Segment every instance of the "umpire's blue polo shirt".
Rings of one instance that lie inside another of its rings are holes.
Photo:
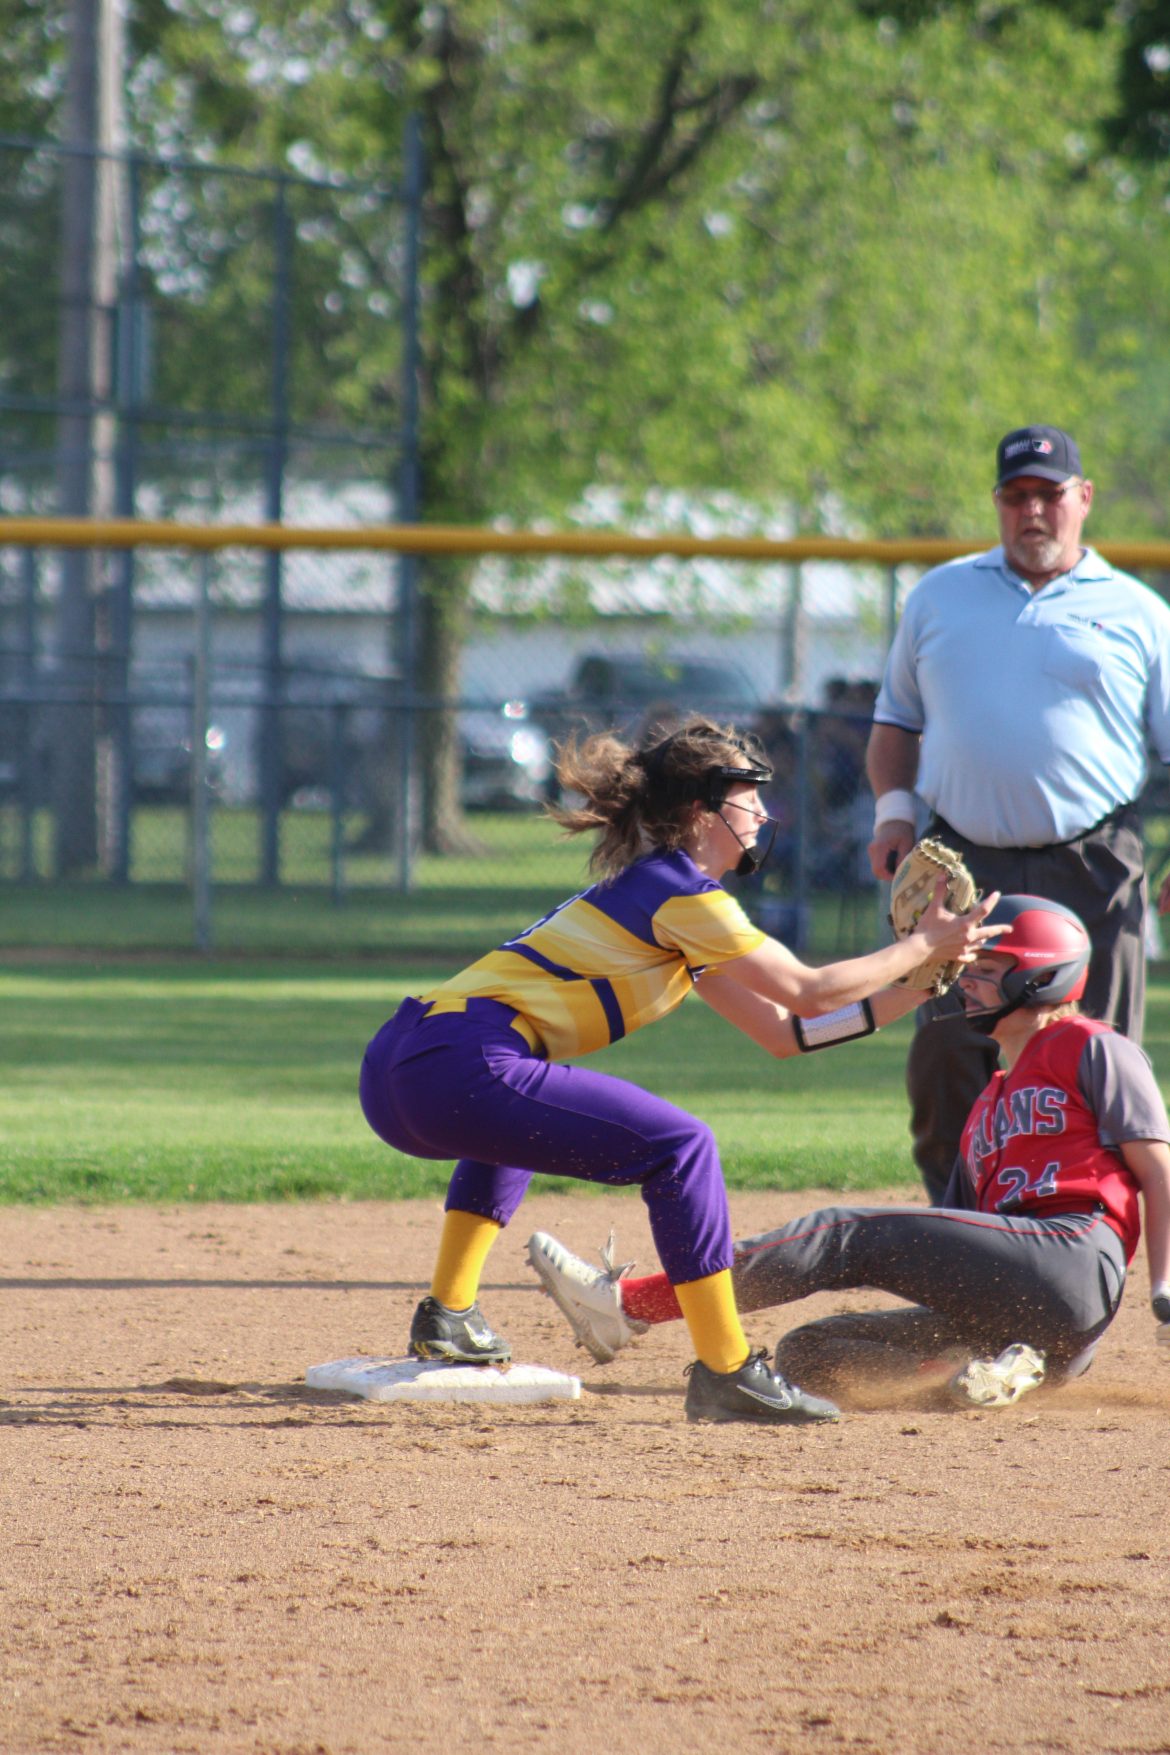
[[[986,846],[1043,846],[1072,839],[1139,795],[1147,775],[1148,748],[1170,761],[1170,606],[1147,587],[1088,549],[1073,569],[1034,592],[1007,564],[1002,547],[940,566],[925,575],[909,593],[875,707],[874,720],[923,735],[916,789],[929,807],[971,841]]]

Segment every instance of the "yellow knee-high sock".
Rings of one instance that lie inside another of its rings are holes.
[[[445,1215],[439,1250],[430,1288],[431,1295],[448,1309],[465,1310],[476,1300],[481,1272],[489,1252],[502,1227],[492,1219],[460,1210],[448,1210]]]
[[[746,1361],[750,1350],[740,1320],[735,1301],[730,1270],[724,1270],[694,1281],[675,1285],[674,1290],[686,1321],[695,1350],[701,1362],[713,1371],[724,1373],[736,1370]]]

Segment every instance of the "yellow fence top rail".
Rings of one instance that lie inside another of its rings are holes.
[[[420,554],[582,555],[600,557],[697,556],[759,562],[842,561],[932,565],[991,546],[990,542],[937,539],[857,540],[828,537],[772,538],[724,536],[706,538],[674,533],[646,536],[603,530],[511,531],[472,526],[392,525],[353,527],[298,527],[273,523],[204,525],[131,519],[0,517],[0,546],[135,548],[148,547],[211,550],[234,548],[385,551]],[[1098,550],[1116,566],[1137,569],[1170,569],[1170,542],[1102,542]]]

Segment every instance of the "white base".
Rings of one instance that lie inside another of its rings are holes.
[[[515,1364],[508,1367],[452,1365],[437,1361],[356,1357],[313,1366],[306,1373],[306,1384],[313,1388],[338,1391],[380,1402],[405,1401],[483,1402],[517,1404],[580,1399],[581,1379],[540,1366]]]

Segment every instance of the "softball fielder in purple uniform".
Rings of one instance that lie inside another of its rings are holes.
[[[764,1352],[748,1349],[731,1283],[732,1241],[722,1172],[712,1131],[693,1116],[623,1080],[566,1064],[665,1016],[695,987],[718,1011],[758,1039],[761,1021],[800,1013],[805,1042],[862,1035],[909,1008],[917,996],[905,987],[878,994],[931,956],[970,960],[992,934],[981,925],[990,901],[960,920],[936,898],[911,937],[866,956],[815,969],[755,928],[718,881],[728,870],[755,866],[757,838],[766,819],[757,791],[772,775],[756,747],[706,720],[696,720],[638,751],[607,734],[565,749],[558,768],[562,789],[582,802],[552,812],[569,833],[594,832],[597,883],[445,983],[406,1000],[367,1048],[361,1079],[361,1103],[372,1129],[396,1149],[424,1158],[456,1158],[432,1285],[411,1322],[410,1350],[419,1357],[462,1363],[506,1363],[511,1351],[480,1314],[476,1294],[487,1253],[536,1172],[642,1187],[659,1255],[688,1324],[698,1360],[690,1370],[686,1407],[689,1418],[809,1421],[837,1418],[833,1404],[805,1394],[769,1369]]]
[[[742,1310],[756,1310],[822,1291],[869,1287],[915,1301],[910,1307],[829,1317],[786,1334],[777,1347],[777,1367],[834,1394],[896,1383],[979,1405],[1006,1404],[1043,1380],[1079,1374],[1116,1313],[1140,1233],[1139,1198],[1144,1202],[1153,1309],[1162,1342],[1170,1343],[1170,1128],[1149,1061],[1135,1043],[1078,1011],[1090,955],[1089,935],[1072,911],[1039,897],[1008,896],[987,917],[1006,930],[959,978],[968,1018],[997,1042],[1006,1067],[995,1074],[971,1111],[945,1202],[941,1207],[827,1208],[735,1245],[733,1284]],[[608,1358],[649,1324],[675,1314],[664,1275],[631,1282],[591,1268],[539,1232],[529,1243],[532,1264],[594,1357]]]

